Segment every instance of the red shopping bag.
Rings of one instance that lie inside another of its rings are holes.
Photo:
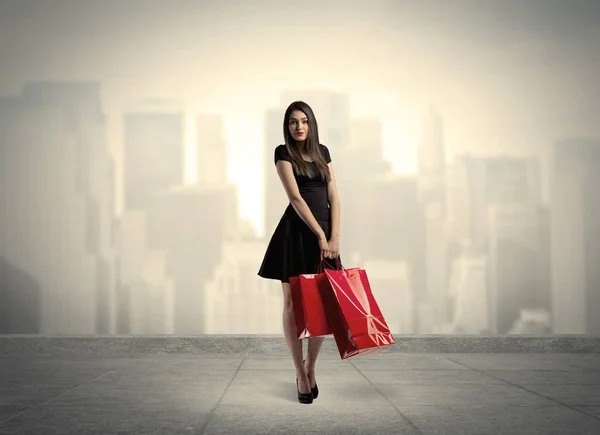
[[[318,273],[316,274],[306,274],[289,278],[291,291],[297,335],[299,339],[311,337],[332,335],[322,298],[323,291],[332,291],[329,289],[330,283],[325,273]],[[321,272],[324,263],[321,263],[318,271]]]
[[[322,296],[331,329],[341,358],[346,359],[354,356],[376,353],[395,344],[395,341],[372,293],[366,271],[359,268],[335,270],[326,269],[324,272],[330,285],[329,287],[323,286]]]

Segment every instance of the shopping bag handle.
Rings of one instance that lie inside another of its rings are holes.
[[[331,259],[328,259],[324,258],[320,261],[318,271],[317,273],[323,273],[324,269],[324,264],[326,263],[331,266],[331,265],[332,264],[327,261]],[[338,259],[340,258],[335,258],[336,263],[336,267],[337,266],[343,270],[346,270],[341,263],[342,262]]]

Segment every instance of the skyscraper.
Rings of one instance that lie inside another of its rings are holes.
[[[224,122],[222,116],[213,114],[204,114],[196,117],[197,149],[197,156],[198,164],[197,169],[198,183],[202,185],[225,185],[228,181],[228,171],[227,167],[228,163],[227,154],[228,153]]]
[[[551,218],[552,322],[554,334],[596,334],[600,333],[600,270],[597,263],[600,256],[600,196],[597,191],[600,184],[600,140],[588,139],[565,139],[555,143],[551,196],[552,211]]]
[[[490,304],[487,281],[487,255],[483,252],[479,253],[470,247],[464,247],[461,253],[452,263],[449,284],[449,292],[453,302],[453,309],[450,333],[473,334],[491,333],[490,321]]]
[[[174,334],[174,301],[175,291],[172,278],[168,275],[167,270],[168,259],[165,250],[152,249],[147,246],[146,215],[144,211],[130,210],[124,213],[121,219],[119,239],[120,264],[119,286],[119,318],[118,333],[139,334]]]
[[[181,185],[184,178],[184,133],[183,116],[178,110],[167,107],[144,107],[139,110],[130,112],[125,114],[124,129],[125,133],[124,142],[124,182],[125,186],[124,209],[143,209],[149,195],[162,190]]]
[[[2,202],[11,206],[3,208],[0,242],[0,254],[13,270],[20,270],[35,284],[31,291],[40,292],[39,333],[108,333],[114,331],[114,186],[114,162],[109,154],[105,138],[104,116],[101,109],[100,86],[96,83],[42,82],[26,84],[21,94],[6,101],[2,115],[2,152],[0,176]],[[10,310],[15,313],[24,307],[20,302]],[[28,293],[22,288],[23,295]]]
[[[456,157],[453,167],[448,170],[448,217],[454,231],[452,235],[460,240],[465,238],[475,245],[482,246],[486,244],[489,236],[488,223],[488,207],[502,204],[518,204],[535,206],[542,203],[540,170],[538,158],[533,157],[479,156],[466,154]]]
[[[392,164],[383,157],[382,148],[382,122],[375,118],[357,118],[350,121],[350,142],[345,150],[335,154],[331,151],[341,205],[341,228],[343,249],[346,256],[346,261],[352,261],[355,256],[369,259],[390,260],[401,258],[396,242],[404,233],[398,229],[398,219],[402,212],[404,198],[410,203],[410,197],[404,197],[406,191],[402,188],[404,180],[393,176]],[[386,208],[385,214],[380,212]],[[387,238],[387,242],[380,243]]]
[[[549,259],[548,254],[549,224],[547,211],[535,204],[505,203],[492,206],[488,209],[489,222],[488,265],[488,281],[490,332],[496,334],[506,334],[519,318],[522,309],[549,309]]]
[[[472,238],[472,230],[473,226],[472,217],[472,202],[476,187],[472,184],[467,159],[463,156],[459,156],[448,169],[446,186],[447,208],[447,219],[449,235],[454,242],[470,244]]]
[[[204,319],[206,306],[205,286],[222,260],[224,239],[226,234],[236,232],[229,227],[237,220],[237,199],[235,189],[221,187],[182,186],[156,193],[149,197],[146,212],[146,233],[145,237],[147,249],[165,252],[167,264],[164,272],[174,281],[174,290],[175,334],[193,334],[204,333],[205,323]]]
[[[445,181],[446,171],[443,127],[440,115],[431,107],[424,120],[422,140],[419,149],[419,188],[421,204],[424,210],[425,226],[425,264],[424,271],[425,279],[424,286],[427,299],[423,304],[430,313],[425,315],[426,318],[434,319],[442,325],[449,321],[447,285],[447,260],[448,238],[446,227],[446,195]],[[427,325],[426,328],[436,328],[436,325]]]
[[[444,205],[444,193],[446,166],[446,151],[444,141],[444,136],[443,123],[440,115],[435,108],[430,107],[423,118],[423,132],[418,154],[419,166],[419,178],[421,195],[423,200],[428,203],[438,202],[442,207],[441,213],[445,216]]]

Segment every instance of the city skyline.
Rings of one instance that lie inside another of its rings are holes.
[[[264,198],[262,194],[262,176],[265,170],[261,160],[272,160],[270,154],[279,143],[283,143],[283,138],[269,149],[269,144],[265,143],[264,129],[264,114],[274,110],[277,114],[282,113],[285,108],[281,102],[276,109],[271,107],[256,116],[261,122],[253,122],[250,118],[230,117],[217,113],[194,113],[186,112],[181,104],[174,100],[166,98],[161,100],[147,99],[132,102],[119,114],[122,119],[134,113],[147,113],[175,115],[180,118],[182,130],[181,134],[183,177],[180,183],[174,180],[173,185],[194,185],[199,181],[198,166],[198,153],[199,129],[195,121],[207,116],[220,120],[223,129],[226,160],[226,173],[230,181],[237,185],[239,192],[240,217],[253,225],[259,236],[265,236],[263,225]],[[424,108],[419,116],[405,116],[406,121],[394,123],[368,113],[369,106],[357,110],[356,102],[351,108],[351,121],[358,124],[358,129],[362,120],[377,120],[380,124],[381,143],[383,156],[391,163],[394,173],[401,175],[417,175],[419,162],[418,149],[422,142],[423,120],[433,108],[431,104]],[[121,146],[115,153],[115,143],[109,140],[108,145],[117,166],[117,185],[115,211],[118,218],[124,211],[124,200],[123,181],[119,181],[123,170],[123,146],[126,134],[123,129],[118,141]],[[540,155],[500,152],[494,154],[490,153],[465,152],[461,154],[454,153],[450,144],[446,140],[445,161],[448,165],[461,155],[508,157],[524,157],[541,158]],[[389,95],[369,95],[364,91],[359,99],[375,101],[387,100],[388,107],[394,105]],[[48,81],[39,84],[71,86],[79,84],[97,86],[102,89],[101,84],[92,82],[80,82]],[[396,139],[395,128],[398,124],[407,126],[406,130],[413,132],[402,136],[410,139],[400,140]],[[301,95],[305,92],[330,91],[321,87],[296,91],[290,93]],[[337,160],[339,149],[330,145],[333,158]],[[7,101],[19,97],[19,93],[0,97]],[[277,131],[281,130],[281,122],[274,122],[272,127]],[[547,185],[542,183],[543,197],[547,197]],[[236,150],[245,149],[245,153],[236,157]],[[38,84],[34,82],[25,84],[23,89]],[[353,93],[340,91],[349,96],[351,103]],[[254,148],[245,146],[244,142],[253,144]],[[100,106],[105,118],[111,118],[103,110]],[[106,137],[115,137],[108,132]],[[251,140],[243,140],[250,135]],[[400,148],[394,152],[393,147]],[[364,113],[358,117],[356,113]],[[368,153],[368,148],[362,151]]]
[[[262,310],[277,303],[276,283],[255,277],[261,253],[288,200],[270,168],[270,139],[279,129],[269,120],[279,116],[280,108],[265,112],[264,171],[266,237],[250,233],[241,219],[238,187],[225,180],[227,153],[214,154],[210,144],[224,144],[224,126],[215,115],[195,118],[207,135],[196,140],[196,165],[213,171],[212,176],[194,185],[183,183],[185,167],[182,157],[185,145],[183,116],[178,111],[136,109],[125,113],[124,183],[117,188],[127,193],[124,214],[115,214],[115,164],[109,152],[97,83],[28,83],[19,97],[0,99],[0,119],[8,133],[3,148],[6,178],[29,190],[26,201],[15,203],[19,189],[4,189],[8,220],[3,229],[3,266],[9,298],[40,297],[41,331],[81,330],[186,333],[274,327],[271,309],[261,321],[256,305],[251,325],[241,320],[244,305],[263,299]],[[597,305],[593,275],[581,269],[596,247],[586,234],[593,231],[597,206],[590,196],[594,168],[600,155],[599,141],[573,138],[553,143],[560,156],[549,169],[553,194],[564,202],[568,191],[585,195],[569,209],[586,218],[584,227],[542,198],[541,161],[534,157],[460,155],[448,163],[443,117],[431,107],[419,146],[417,174],[398,176],[383,155],[381,122],[374,118],[352,119],[348,93],[320,89],[309,93],[332,126],[323,132],[332,149],[339,149],[337,180],[340,191],[354,192],[342,205],[345,258],[355,267],[368,267],[377,296],[386,302],[390,324],[404,332],[436,333],[457,331],[502,333],[554,327],[564,332],[597,330],[592,315],[581,307]],[[562,312],[556,302],[565,298],[565,276],[579,280],[578,302]],[[574,254],[572,270],[558,266],[565,229]],[[36,223],[38,206],[48,215],[59,212],[71,217],[43,225]],[[44,285],[20,295],[16,287],[35,275]],[[60,253],[51,269],[45,267],[48,244],[57,245]],[[46,158],[28,162],[29,147],[41,145]],[[468,297],[474,297],[483,313],[463,310]],[[77,280],[67,277],[74,261],[83,261]],[[29,238],[20,240],[13,227],[24,228]],[[223,309],[236,317],[219,324]],[[61,316],[56,303],[64,304],[70,314]],[[82,303],[91,315],[81,319]],[[76,282],[84,282],[85,292],[76,290]],[[281,94],[281,102],[288,100],[290,91]],[[161,316],[154,323],[145,315]],[[360,177],[351,169],[361,167]],[[68,294],[81,292],[75,300]],[[37,125],[32,136],[29,125]],[[548,221],[549,215],[563,217]],[[559,323],[550,319],[559,314]]]

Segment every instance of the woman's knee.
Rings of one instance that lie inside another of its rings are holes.
[[[292,300],[290,284],[288,283],[282,283],[283,299],[283,309],[285,310],[292,311],[293,309],[293,302]]]

